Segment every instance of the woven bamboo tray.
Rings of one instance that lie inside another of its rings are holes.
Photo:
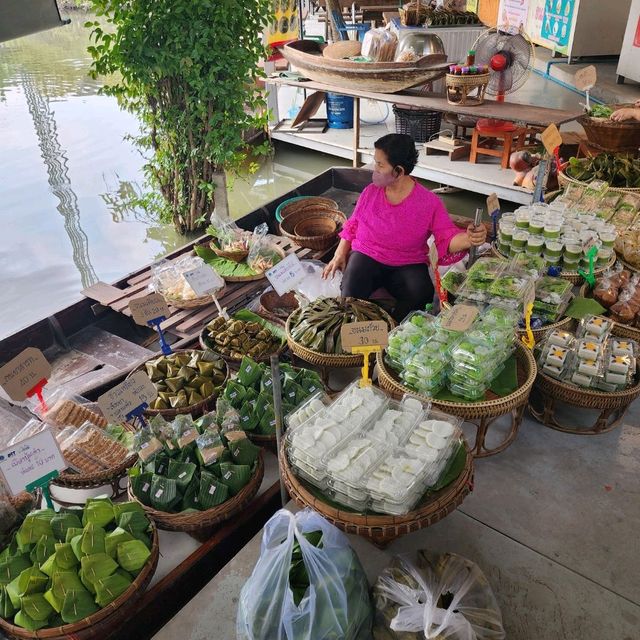
[[[563,171],[559,171],[557,175],[558,175],[558,181],[560,186],[563,187],[569,184],[573,184],[580,185],[586,187],[589,183],[580,181],[571,177]],[[640,193],[640,188],[609,187],[608,191],[623,193]]]
[[[149,518],[153,520],[160,529],[171,531],[190,532],[204,529],[228,520],[248,505],[257,493],[262,483],[264,475],[264,464],[262,451],[260,452],[255,472],[250,481],[240,492],[220,505],[209,510],[184,513],[171,513],[159,511],[140,503]],[[129,499],[139,502],[131,490],[130,482],[128,488]]]
[[[264,272],[253,275],[241,276],[225,276],[218,274],[227,282],[249,282],[262,280],[266,277]],[[286,252],[275,244],[269,244],[269,250],[278,255],[283,260],[286,256]],[[195,252],[192,254],[195,255]]]
[[[477,429],[475,442],[472,450],[474,457],[485,457],[501,452],[509,446],[515,438],[526,407],[530,392],[536,378],[537,368],[532,352],[517,340],[516,349],[518,380],[518,389],[507,396],[499,397],[488,391],[486,400],[475,402],[456,402],[437,400],[418,394],[403,385],[397,374],[385,364],[383,354],[378,353],[376,360],[379,386],[398,400],[408,393],[432,403],[432,406],[438,408],[447,413],[458,416],[465,421],[475,425]],[[497,419],[509,415],[511,419],[509,434],[501,444],[491,449],[486,446],[485,441],[488,429]]]
[[[431,526],[444,518],[456,509],[471,491],[473,484],[473,456],[467,453],[464,469],[454,482],[423,500],[414,510],[403,516],[362,514],[341,510],[329,505],[309,492],[304,485],[294,474],[288,462],[284,449],[285,444],[283,441],[279,456],[282,478],[289,494],[299,506],[312,508],[333,524],[346,533],[360,535],[382,548],[401,536]]]
[[[157,528],[151,522],[152,530],[152,542],[151,555],[146,564],[128,589],[111,603],[94,614],[77,623],[32,631],[13,625],[0,617],[0,629],[11,638],[58,640],[101,640],[110,636],[124,623],[135,614],[137,604],[151,581],[157,567],[159,556],[159,542]]]
[[[560,274],[559,277],[570,282],[575,285],[579,285],[584,282],[584,278],[576,271],[569,271],[563,269]],[[602,275],[615,264],[616,259],[616,255],[614,251],[609,261],[604,267],[594,269],[594,274],[596,278]],[[492,244],[492,252],[494,256],[505,259],[509,259],[505,255],[500,252],[494,244]]]
[[[229,378],[229,368],[225,360],[226,373],[224,380],[214,393],[197,404],[177,409],[150,409],[145,410],[145,414],[153,416],[160,415],[166,419],[175,417],[180,414],[190,414],[195,418],[204,414],[213,404],[213,402],[217,397],[221,388],[224,388]],[[146,371],[145,362],[129,373],[127,377],[128,378],[138,371]],[[194,349],[183,349],[176,350],[172,353],[192,352]]]
[[[608,432],[619,426],[630,404],[640,396],[640,372],[637,368],[636,374],[635,385],[625,390],[611,393],[582,388],[556,380],[539,371],[535,383],[533,396],[541,396],[541,403],[529,401],[529,410],[536,420],[546,426],[562,432],[580,435],[595,435]],[[571,425],[567,425],[559,421],[556,411],[558,402],[574,407],[597,410],[600,412],[594,423],[588,429],[578,429]],[[615,322],[612,331],[613,336],[628,337],[620,332],[621,324]]]
[[[633,327],[613,320],[608,318],[613,324],[616,330],[616,335],[627,338],[640,341],[640,328]],[[581,288],[579,292],[580,297],[585,297],[592,298],[592,291],[589,287],[587,282]]]
[[[285,328],[288,345],[292,353],[301,359],[315,366],[333,368],[350,368],[363,366],[364,362],[364,355],[342,354],[330,354],[314,351],[300,344],[293,339],[290,332],[292,324],[300,310],[298,310],[290,315],[286,323]],[[387,312],[380,308],[380,312],[389,325],[389,329],[395,328],[395,322]]]

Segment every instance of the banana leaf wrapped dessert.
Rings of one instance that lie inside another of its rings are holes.
[[[220,356],[210,351],[192,350],[190,351],[180,351],[170,355],[164,355],[145,364],[145,371],[158,391],[158,395],[149,408],[153,410],[184,409],[196,405],[213,396],[226,379],[228,374],[227,365]]]
[[[255,359],[264,359],[280,350],[284,344],[282,338],[275,333],[275,328],[261,321],[257,316],[255,320],[246,320],[234,318],[227,320],[219,316],[206,326],[202,339],[204,344],[209,348],[220,354],[224,357],[233,360],[241,360],[245,355]]]

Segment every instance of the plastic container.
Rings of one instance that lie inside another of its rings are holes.
[[[561,225],[553,223],[546,223],[544,229],[543,234],[545,238],[550,239],[557,239],[560,237]]]
[[[544,218],[535,216],[531,216],[529,223],[529,232],[536,235],[542,235],[544,229],[545,223]]]
[[[571,258],[580,259],[584,250],[580,244],[565,244],[563,253],[565,258]]]
[[[314,394],[308,398],[293,411],[286,415],[284,419],[286,424],[289,429],[294,429],[315,416],[331,404],[331,400],[326,393],[321,391]]]
[[[545,243],[544,255],[548,257],[560,257],[562,254],[563,245],[560,241],[547,240]]]
[[[547,264],[550,265],[556,265],[560,264],[562,258],[559,256],[553,256],[549,255],[546,253],[544,253],[544,258]]]
[[[512,240],[512,249],[520,249],[524,248],[527,244],[529,236],[528,232],[522,230],[514,232]]]
[[[545,241],[542,236],[534,236],[530,235],[527,241],[527,245],[526,252],[531,255],[538,255],[542,252]]]
[[[530,219],[530,215],[529,211],[519,211],[516,215],[515,225],[518,229],[527,230],[529,229]]]

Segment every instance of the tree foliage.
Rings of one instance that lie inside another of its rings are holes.
[[[214,206],[214,191],[220,171],[237,170],[247,157],[244,135],[247,131],[265,128],[267,123],[266,101],[255,82],[264,75],[258,65],[265,52],[262,42],[263,27],[272,19],[271,0],[92,0],[96,12],[105,22],[90,22],[93,44],[88,48],[93,60],[91,71],[93,77],[115,74],[116,82],[102,88],[105,94],[116,96],[121,105],[138,116],[142,124],[142,134],[136,140],[143,148],[151,151],[146,168],[151,183],[159,189],[177,227],[183,231],[202,227]],[[257,151],[267,151],[264,145]]]

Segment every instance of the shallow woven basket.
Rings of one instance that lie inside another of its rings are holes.
[[[306,208],[310,208],[319,207],[323,209],[338,210],[340,205],[333,199],[317,196],[300,196],[289,199],[281,204],[276,211],[276,220],[280,222],[289,215]]]
[[[213,298],[209,295],[201,296],[190,300],[186,300],[174,298],[162,294],[166,302],[177,309],[190,309],[197,308],[213,304]]]
[[[424,499],[414,510],[402,516],[363,514],[338,509],[315,497],[294,474],[288,462],[284,449],[284,440],[279,455],[282,478],[289,494],[300,507],[309,506],[346,533],[363,536],[378,546],[384,547],[400,536],[431,526],[441,520],[455,510],[472,490],[473,478],[473,456],[468,452],[463,470],[456,480],[446,487]]]
[[[577,121],[584,128],[587,139],[592,146],[607,152],[613,153],[636,152],[640,146],[640,123],[634,120],[618,122],[605,118],[594,118],[584,114]],[[615,110],[627,107],[634,107],[632,103],[607,105]]]
[[[289,315],[299,308],[299,303],[293,292],[286,293],[281,297],[273,290],[263,293],[260,298],[261,315],[265,315],[281,323],[285,322]],[[276,309],[285,309],[286,312],[277,312]]]
[[[506,415],[526,403],[537,375],[537,366],[532,352],[519,341],[516,342],[516,355],[518,366],[518,389],[507,396],[499,397],[487,391],[487,399],[476,402],[453,402],[428,398],[417,393],[404,386],[396,373],[387,366],[381,353],[377,353],[378,382],[381,388],[389,392],[394,398],[399,399],[408,393],[431,402],[433,406],[468,421],[482,418]]]
[[[616,334],[622,337],[640,341],[640,328],[633,327],[613,320],[608,318],[614,325]],[[592,298],[592,291],[586,282],[581,288],[579,292],[579,297]]]
[[[563,269],[561,272],[559,277],[569,281],[575,285],[580,285],[585,281],[578,271],[568,271]],[[594,269],[594,275],[596,278],[602,275],[615,264],[616,259],[616,255],[614,251],[609,261],[605,266]],[[501,258],[508,259],[507,257],[498,250],[494,244],[492,244],[492,252],[494,256]]]
[[[452,105],[475,106],[483,104],[486,90],[490,77],[489,73],[484,74],[470,75],[461,75],[445,74],[447,102]],[[477,90],[477,95],[468,95],[475,90]]]
[[[296,225],[294,229],[294,235],[301,237],[315,237],[334,236],[337,230],[337,224],[334,220],[327,216],[318,215],[318,216],[307,218]]]
[[[211,408],[220,391],[226,384],[229,378],[229,368],[225,361],[226,373],[225,378],[221,385],[217,388],[214,393],[199,403],[182,408],[174,409],[150,409],[145,410],[145,414],[153,416],[161,414],[165,419],[174,417],[180,414],[190,414],[195,418],[204,414],[207,410]],[[127,377],[128,378],[138,371],[146,371],[145,362],[129,373]],[[175,353],[192,352],[194,349],[183,349],[172,352]],[[207,348],[202,349],[212,351]]]
[[[12,624],[0,617],[0,630],[12,638],[58,640],[99,640],[108,637],[130,618],[135,615],[136,606],[150,582],[157,567],[159,556],[159,542],[157,528],[151,522],[152,530],[152,543],[151,554],[146,564],[127,590],[111,603],[94,614],[76,623],[34,631],[30,631]]]
[[[213,342],[210,344],[207,342],[208,338],[205,334],[207,331],[206,325],[199,335],[199,343],[202,349],[212,351],[218,355],[229,364],[237,366],[242,360],[242,358],[236,359],[223,354],[217,350],[217,345]],[[272,355],[281,355],[287,348],[287,344],[285,341],[276,352],[264,354],[258,357],[249,356],[256,362],[269,362]]]
[[[248,282],[261,280],[266,277],[264,272],[249,276],[222,276],[226,282]],[[269,250],[274,252],[279,256],[282,261],[286,256],[286,252],[281,248],[274,244],[269,244]]]
[[[559,184],[562,187],[572,184],[580,185],[586,187],[589,183],[578,180],[570,176],[563,171],[559,171],[557,175]],[[640,193],[640,188],[609,187],[608,191],[620,193]]]
[[[255,472],[250,481],[240,492],[220,505],[209,510],[184,513],[171,513],[159,511],[140,503],[149,518],[153,520],[160,529],[171,531],[187,532],[200,530],[228,520],[247,506],[258,492],[264,476],[264,465],[262,452],[260,452]],[[132,492],[130,482],[128,488],[129,499],[139,501]]]
[[[316,207],[307,207],[289,215],[284,219],[280,225],[280,230],[281,234],[300,246],[320,251],[330,248],[336,241],[338,233],[346,220],[346,216],[340,211],[327,209]],[[322,218],[329,220],[335,223],[333,231],[320,235],[312,235],[302,236],[297,234],[296,231],[301,224],[309,220],[321,219]]]
[[[211,241],[209,245],[213,252],[219,257],[236,262],[241,262],[248,257],[249,253],[248,249],[245,250],[227,251],[221,249],[216,245],[214,241]]]
[[[314,351],[300,344],[293,339],[291,335],[291,330],[292,324],[296,319],[296,315],[301,310],[298,310],[290,315],[286,323],[285,328],[288,345],[292,353],[301,359],[315,366],[341,368],[361,367],[364,362],[364,356],[359,354],[358,355],[348,354],[330,354]],[[396,323],[387,312],[380,308],[381,318],[387,321],[390,330],[394,327]]]

